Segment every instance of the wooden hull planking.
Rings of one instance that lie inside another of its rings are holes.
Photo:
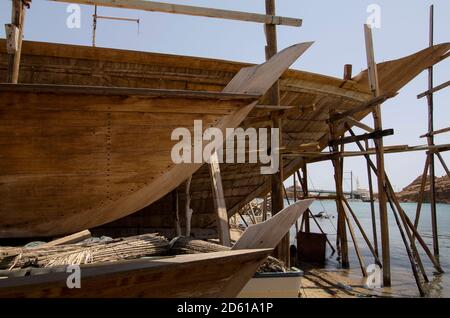
[[[50,273],[23,277],[0,279],[0,298],[148,298],[235,298],[254,274],[260,265],[271,253],[273,249],[260,249],[258,250],[246,250],[178,256],[156,259],[146,259],[94,265],[81,265],[81,288],[69,289],[67,285],[67,279],[71,272],[67,274],[66,267],[48,269]]]

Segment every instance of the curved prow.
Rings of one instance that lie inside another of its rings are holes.
[[[275,55],[268,61],[260,65],[244,68],[230,81],[223,91],[227,93],[236,93],[257,94],[264,95],[291,65],[311,47],[314,42],[304,42],[287,48]]]
[[[286,234],[287,234],[295,223],[311,205],[314,200],[312,199],[307,199],[295,203],[284,209],[268,220],[259,224],[250,226],[232,248],[232,250],[270,248],[275,248]]]

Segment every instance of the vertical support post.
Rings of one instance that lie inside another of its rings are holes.
[[[297,190],[296,173],[294,173],[293,176],[294,192],[294,203],[296,202],[298,197],[297,196]]]
[[[432,227],[433,243],[434,255],[438,257],[439,253],[438,228],[437,221],[436,195],[435,172],[435,157],[434,152],[430,151],[428,155],[429,156],[430,174],[429,172],[430,192],[431,217]],[[429,146],[434,146],[434,138],[433,134],[434,128],[434,98],[433,93],[427,94],[428,108],[428,132],[429,132],[427,140]],[[434,5],[431,5],[430,10],[429,45],[431,48],[434,44]],[[434,82],[433,73],[433,65],[428,70],[428,88],[429,90],[433,89]]]
[[[97,5],[94,6],[93,24],[92,44],[93,47],[96,47],[96,40],[97,22]]]
[[[273,215],[284,209],[283,186],[282,184],[284,180],[283,169],[283,159],[280,151],[279,156],[280,170],[272,176],[272,211]],[[265,24],[265,34],[267,42],[266,50],[266,59],[268,60],[276,54],[278,50],[277,45],[277,38],[276,25],[272,24]],[[290,259],[290,238],[288,233],[277,248],[275,254],[280,260],[284,261],[288,268],[289,267]],[[280,103],[280,93],[279,82],[277,81],[267,94],[270,104],[277,107]],[[281,117],[280,118],[281,113],[275,112],[272,115],[272,124],[274,129],[280,129],[280,147],[282,144],[282,134],[281,130],[282,126]],[[275,15],[275,0],[265,0],[266,14],[271,15]]]
[[[294,203],[297,202],[298,197],[297,194],[297,183],[296,176],[297,178],[295,171],[293,174],[294,193]],[[299,227],[299,222],[297,219],[295,225],[296,233],[296,240],[298,239]]]
[[[353,171],[350,171],[350,175],[351,187],[350,199],[354,199],[354,194],[353,196],[354,191],[353,184]]]
[[[390,250],[388,216],[387,211],[387,199],[385,189],[386,180],[385,182],[384,153],[383,137],[374,139],[376,152],[377,170],[379,204],[380,218],[382,255],[383,267],[383,282],[386,287],[391,286]],[[365,25],[365,34],[366,48],[370,88],[374,97],[379,97],[379,87],[377,67],[375,60],[374,48],[373,43],[372,30],[369,25]],[[381,131],[382,129],[381,108],[379,104],[373,110],[374,125],[375,129]]]
[[[263,200],[262,213],[262,217],[263,221],[267,221],[267,205],[268,203],[267,196],[268,195],[264,196]]]
[[[332,160],[333,165],[334,169],[334,174],[336,193],[336,204],[338,216],[337,237],[336,245],[341,259],[341,263],[343,268],[349,268],[348,246],[346,221],[345,212],[343,204],[344,195],[343,194],[343,170],[342,159],[339,158],[339,156],[334,156]],[[335,122],[329,121],[330,138],[332,141],[336,141],[338,137],[336,131]],[[339,150],[335,143],[331,147],[332,153],[338,153]],[[332,117],[333,111],[330,111],[330,118]]]
[[[25,10],[26,2],[19,0],[12,0],[12,15],[11,24],[6,24],[8,52],[8,63],[7,82],[10,83],[17,84],[18,83],[23,37],[25,14]]]
[[[185,203],[185,208],[186,228],[186,232],[185,236],[189,238],[191,235],[191,220],[193,213],[193,211],[190,206],[191,199],[190,192],[190,187],[192,179],[192,175],[186,182],[185,189],[186,202]]]
[[[229,228],[229,221],[226,206],[221,176],[219,163],[219,159],[216,150],[212,155],[210,159],[210,166],[209,164],[210,171],[212,190],[213,197],[214,201],[214,205],[216,210],[216,218],[220,244],[226,246],[231,246],[231,242]],[[252,209],[251,205],[250,207],[251,211]]]
[[[347,81],[351,80],[352,78],[352,65],[350,64],[346,64],[344,67],[344,80]]]
[[[303,183],[302,181],[303,189],[303,198],[306,199],[309,195],[308,183],[308,179],[307,164],[304,162],[302,166],[302,177]],[[305,222],[305,231],[306,233],[310,233],[311,232],[310,219],[310,214],[308,213],[304,213],[303,215]]]
[[[173,204],[172,205],[174,209],[175,215],[175,224],[176,236],[179,237],[182,235],[181,228],[180,220],[179,215],[179,206],[178,193],[178,189],[174,189],[176,190],[172,191],[172,200]]]

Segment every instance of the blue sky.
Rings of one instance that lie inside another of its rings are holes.
[[[435,43],[450,42],[448,30],[450,29],[450,0],[424,0],[343,0],[339,1],[321,0],[277,0],[277,14],[304,19],[304,26],[300,28],[278,27],[278,40],[280,49],[295,43],[314,40],[316,44],[295,64],[294,68],[338,77],[342,77],[344,64],[353,64],[355,74],[366,68],[363,26],[368,15],[367,8],[369,4],[378,4],[381,8],[381,28],[374,31],[376,58],[378,62],[398,58],[422,49],[428,45],[428,8],[430,4],[435,4]],[[139,34],[135,23],[99,20],[97,39],[97,46],[154,52],[200,56],[258,63],[263,62],[265,39],[262,25],[258,24],[158,13],[99,8],[99,14],[141,19]],[[417,100],[415,96],[427,89],[427,77],[424,73],[401,91],[400,95],[383,105],[384,128],[395,128],[395,136],[385,138],[385,145],[418,145],[427,142],[418,137],[427,131],[427,100]],[[67,4],[56,3],[44,0],[33,0],[31,9],[27,12],[25,36],[27,40],[90,45],[93,7],[81,6],[82,21],[80,30],[66,28]],[[386,168],[396,188],[404,187],[422,172],[425,159],[425,153],[386,155]],[[173,1],[167,2],[264,13],[264,0],[220,0],[213,1],[197,0]],[[446,90],[435,95],[435,129],[450,127],[450,91]],[[330,163],[314,164],[308,169],[314,186],[333,189],[334,183]],[[345,171],[353,170],[354,174],[359,177],[362,185],[366,185],[365,162],[360,158],[346,160]],[[439,84],[449,80],[450,59],[435,67],[435,83]],[[0,5],[0,24],[10,23],[11,1],[1,0]],[[449,134],[436,137],[436,144],[450,143]],[[437,175],[443,175],[444,171],[438,163]],[[450,155],[444,153],[444,157],[450,165]],[[0,36],[4,38],[4,29],[0,27]],[[372,124],[369,118],[365,122]],[[349,188],[348,181],[344,187]]]

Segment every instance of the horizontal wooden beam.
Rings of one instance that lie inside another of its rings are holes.
[[[427,96],[439,91],[449,86],[450,86],[450,81],[448,81],[432,89],[422,93],[417,96],[418,99],[420,99]]]
[[[276,111],[285,110],[289,110],[293,108],[293,106],[281,106],[263,105],[257,105],[255,108],[259,110]]]
[[[38,93],[61,94],[99,95],[110,96],[134,96],[167,97],[195,98],[202,99],[233,100],[249,100],[249,101],[258,99],[261,96],[254,94],[250,94],[215,92],[202,91],[182,90],[160,89],[136,88],[109,87],[97,86],[60,85],[54,84],[9,84],[0,83],[0,92],[5,92],[10,91],[17,92]]]
[[[372,99],[367,102],[361,104],[361,105],[343,113],[339,113],[334,115],[330,117],[330,121],[335,121],[344,120],[348,117],[354,115],[354,114],[362,111],[366,111],[373,107],[383,103],[384,102],[392,96],[380,96]]]
[[[135,0],[50,0],[56,2],[75,3],[79,4],[90,5],[128,9],[176,14],[215,18],[251,22],[278,25],[298,27],[302,26],[302,20],[293,18],[272,15],[226,10],[192,6],[164,3],[151,1]]]
[[[375,155],[376,153],[375,149],[372,148],[367,151],[341,152],[332,153],[320,152],[312,152],[310,153],[304,152],[284,154],[283,157],[296,158],[304,157],[307,162],[310,163],[325,161],[330,160],[336,157],[336,156],[344,158],[349,157],[356,157],[370,155]],[[441,152],[450,151],[450,144],[441,144],[443,145],[429,146],[414,146],[410,147],[400,146],[394,146],[384,147],[385,154],[392,154],[410,152],[426,151],[431,152]]]
[[[345,120],[347,124],[350,124],[350,126],[355,126],[368,132],[371,133],[375,131],[375,129],[361,122],[350,116],[346,116]]]
[[[431,136],[434,136],[448,132],[450,132],[450,127],[446,128],[434,131],[430,133],[420,136],[420,138],[427,138]]]
[[[347,144],[352,143],[358,141],[362,141],[370,139],[376,139],[384,137],[393,135],[395,130],[391,129],[386,129],[388,130],[384,130],[380,131],[380,130],[365,134],[357,136],[352,136],[346,137],[339,139],[330,141],[328,145],[332,146]]]

